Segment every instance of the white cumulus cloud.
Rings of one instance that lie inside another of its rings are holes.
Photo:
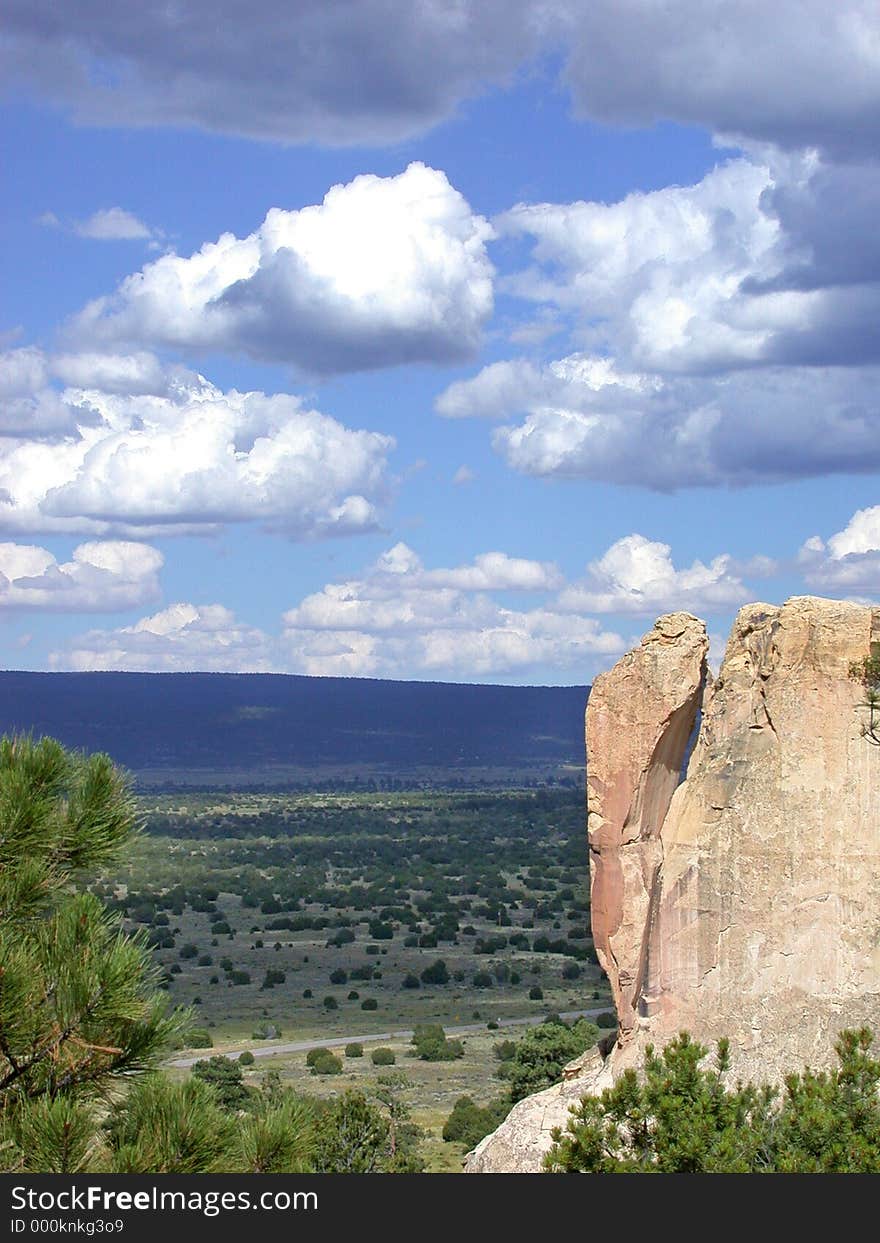
[[[670,545],[650,540],[639,534],[631,534],[617,541],[601,557],[590,564],[586,581],[566,587],[559,595],[558,607],[579,612],[652,614],[681,610],[700,614],[726,612],[739,606],[750,598],[749,590],[740,579],[730,557],[726,555],[717,556],[707,565],[699,561],[686,568],[676,568],[673,563]]]
[[[596,619],[561,613],[548,603],[522,610],[497,601],[491,593],[505,591],[547,592],[561,586],[562,578],[555,566],[497,553],[480,555],[470,565],[428,571],[412,549],[401,543],[388,550],[362,577],[328,585],[307,597],[284,615],[284,644],[293,667],[305,673],[443,677],[466,681],[469,677],[522,676],[530,670],[550,667],[569,672],[572,677],[585,677],[601,656],[622,651],[625,642],[619,635],[603,630]]]
[[[584,681],[609,664],[635,641],[602,623],[604,613],[627,617],[687,609],[706,615],[729,614],[751,595],[741,580],[743,569],[725,555],[683,567],[675,566],[669,546],[635,534],[619,540],[590,565],[583,580],[566,584],[557,566],[493,551],[459,566],[428,568],[414,549],[402,541],[391,546],[357,576],[329,583],[306,595],[282,615],[279,631],[270,633],[237,619],[225,606],[178,602],[123,628],[90,631],[53,655],[53,667],[88,669],[274,670],[321,676],[361,676],[450,680]],[[759,572],[772,573],[772,564],[764,557],[753,562]]]
[[[843,289],[808,279],[815,262],[812,243],[813,221],[823,207],[821,189],[830,174],[810,152],[798,158],[767,152],[722,163],[695,185],[632,193],[616,203],[522,204],[495,220],[502,234],[534,238],[533,265],[506,282],[509,289],[522,296],[575,313],[582,338],[599,353],[610,353],[627,367],[642,371],[673,373],[713,373],[733,368],[791,362],[839,362],[838,348],[824,324],[828,318],[861,320],[867,304],[880,306],[876,273],[869,269]],[[848,239],[849,247],[875,246],[872,212],[864,211]],[[792,269],[799,273],[798,280],[785,279]]]
[[[79,637],[67,650],[54,652],[49,659],[53,668],[80,671],[110,670],[174,672],[205,671],[240,672],[274,672],[267,636],[258,629],[238,621],[229,609],[219,604],[195,605],[180,601],[132,625],[112,630],[93,630]]]
[[[29,354],[15,365],[26,381],[41,382],[49,369],[66,379],[92,382],[92,387],[40,388],[29,397],[19,395],[7,410],[24,409],[18,423],[0,441],[0,530],[113,534],[179,533],[213,529],[225,522],[256,522],[300,539],[373,530],[388,491],[387,456],[394,444],[389,437],[365,430],[353,430],[309,407],[296,395],[220,390],[202,377],[181,368],[162,370],[151,355],[116,356],[64,355],[47,362]],[[56,416],[47,431],[38,418],[44,409]]]
[[[473,416],[507,421],[492,433],[493,447],[514,470],[534,476],[589,479],[668,490],[684,487],[767,483],[833,473],[877,471],[880,467],[880,368],[771,367],[761,370],[739,370],[722,377],[639,374],[618,369],[610,360],[576,353],[542,366],[518,359],[491,364],[471,380],[455,382],[437,401],[437,411],[449,417]]]
[[[696,184],[635,193],[611,204],[592,202],[520,204],[494,221],[501,234],[533,239],[532,264],[504,281],[507,290],[569,315],[581,344],[595,353],[613,356],[622,369],[670,374],[720,374],[734,369],[778,365],[859,365],[880,361],[880,344],[873,326],[880,311],[880,245],[875,224],[880,207],[880,177],[875,159],[835,164],[821,160],[813,150],[788,155],[765,145],[718,166]]]
[[[802,546],[799,557],[800,565],[806,581],[811,587],[843,594],[853,594],[880,600],[880,505],[856,511],[846,526],[825,541],[819,536],[810,537]]]
[[[693,185],[630,194],[617,202],[532,203],[515,206],[493,221],[500,234],[531,241],[531,262],[503,280],[503,289],[565,320],[574,349],[552,362],[517,356],[491,364],[474,376],[454,383],[437,399],[436,410],[447,418],[482,417],[504,422],[492,437],[495,448],[514,469],[535,475],[581,477],[667,489],[692,485],[745,484],[834,473],[876,471],[880,465],[880,338],[875,330],[880,314],[880,178],[876,162],[864,159],[834,164],[811,150],[792,153],[753,145],[742,157],[726,161]]]
[[[0,610],[42,610],[72,612],[93,612],[116,611],[137,607],[159,596],[158,574],[164,559],[159,550],[141,543],[122,541],[95,541],[81,544],[74,549],[70,561],[59,563],[53,554],[39,546],[0,542]]]
[[[329,190],[322,204],[293,211],[272,208],[258,230],[242,239],[226,233],[188,258],[168,253],[125,280],[113,295],[92,301],[74,321],[70,332],[81,348],[152,344],[192,350],[225,350],[293,364],[311,373],[345,372],[417,361],[447,362],[466,358],[476,350],[493,305],[493,269],[484,246],[493,231],[440,172],[415,162],[396,177],[363,175]]]

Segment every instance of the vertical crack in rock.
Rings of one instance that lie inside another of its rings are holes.
[[[647,837],[658,840],[657,856],[650,864],[651,872],[643,878],[649,898],[637,969],[632,988],[632,1007],[635,1015],[642,1015],[641,1001],[648,983],[651,937],[659,904],[660,886],[663,858],[663,844],[661,832],[673,795],[680,782],[682,770],[693,728],[699,712],[705,684],[706,667],[704,662],[701,671],[701,682],[687,701],[674,711],[654,750],[642,789],[645,811],[643,819]]]
[[[594,682],[587,711],[588,817],[594,942],[609,979],[619,1019],[617,1043],[571,1071],[563,1082],[519,1103],[505,1122],[467,1159],[469,1172],[539,1171],[553,1125],[564,1127],[570,1104],[609,1085],[626,1067],[640,1065],[645,1044],[662,1045],[684,1028],[710,1048],[721,1036],[729,1038],[733,1073],[739,1078],[779,1081],[794,1068],[831,1065],[836,1034],[844,1027],[880,1027],[880,750],[863,737],[862,689],[848,671],[880,638],[880,609],[845,601],[796,596],[781,606],[747,604],[736,617],[718,678],[703,694],[707,643],[704,624],[685,613],[665,615],[635,650]],[[697,712],[702,722],[684,782],[679,784],[680,769]]]
[[[609,978],[623,1041],[636,1025],[639,995],[644,984],[656,884],[662,858],[661,828],[677,785],[700,702],[705,678],[708,643],[704,624],[690,614],[678,613],[662,616],[637,649],[596,680],[591,690],[586,722],[588,766],[588,830],[591,864],[591,913],[594,943],[601,963]]]
[[[742,609],[735,620],[718,680],[704,698],[702,732],[684,785],[675,793],[662,827],[663,855],[638,1006],[641,1019],[636,1041],[621,1040],[609,1059],[611,1074],[635,1060],[646,1042],[662,1043],[684,1028],[709,1045],[728,1036],[735,1073],[777,1080],[797,1066],[832,1062],[835,1035],[843,1026],[880,1026],[880,758],[861,738],[857,686],[849,675],[850,664],[868,653],[880,611],[848,602],[797,596],[779,607],[756,603]]]

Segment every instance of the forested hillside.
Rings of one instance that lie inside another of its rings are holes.
[[[543,773],[571,764],[576,772],[583,765],[583,716],[588,687],[515,687],[250,674],[4,673],[0,673],[0,732],[25,730],[56,737],[66,745],[107,752],[133,770],[255,771],[275,769],[323,771],[346,769],[404,774],[419,770],[510,769]]]

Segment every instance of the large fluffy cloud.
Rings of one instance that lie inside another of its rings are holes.
[[[743,485],[830,474],[875,472],[880,466],[880,368],[779,367],[734,372],[722,377],[640,374],[619,370],[608,360],[578,353],[542,366],[521,359],[492,365],[470,380],[455,383],[439,398],[438,410],[449,417],[475,416],[513,421],[495,429],[492,444],[513,469],[535,476],[581,478],[668,490],[692,486]]]
[[[533,265],[507,283],[512,292],[573,313],[582,341],[596,351],[609,352],[630,367],[650,372],[707,373],[765,365],[862,363],[880,358],[880,341],[873,326],[880,311],[880,252],[875,224],[880,206],[880,176],[875,165],[828,166],[811,154],[783,157],[777,152],[765,151],[721,164],[695,185],[631,194],[616,203],[525,204],[513,208],[495,221],[501,233],[533,239]]]
[[[819,536],[811,537],[802,547],[799,559],[801,569],[808,584],[815,588],[840,594],[864,596],[875,599],[880,598],[880,505],[856,511],[844,529],[832,535],[825,541]]]
[[[0,530],[88,533],[97,535],[210,530],[223,522],[255,522],[301,539],[373,530],[387,490],[387,456],[394,443],[389,437],[365,430],[352,430],[288,394],[223,392],[200,376],[182,369],[163,370],[149,355],[115,357],[65,356],[50,361],[30,351],[11,365],[17,394],[10,406],[19,423],[0,438]],[[56,390],[44,384],[49,369],[74,381],[91,378],[96,387]],[[40,417],[45,409],[56,416],[48,429]],[[26,398],[26,381],[44,385]]]
[[[13,543],[0,543],[0,610],[41,610],[71,612],[98,612],[124,610],[145,604],[159,594],[158,572],[163,564],[163,555],[156,549],[144,544],[124,541],[97,541],[84,543],[74,549],[70,561],[61,563],[44,547]]]
[[[516,68],[543,51],[561,51],[578,111],[606,121],[641,124],[668,118],[766,139],[788,146],[819,145],[838,150],[872,149],[880,115],[880,62],[873,0],[774,0],[681,0],[660,4],[653,0],[551,0],[539,4],[516,0],[328,0],[312,5],[263,0],[256,11],[233,0],[190,0],[171,6],[159,0],[145,0],[134,9],[113,5],[59,5],[51,0],[8,0],[5,17],[5,76],[72,105],[78,120],[117,125],[179,125],[291,142],[353,143],[398,141],[450,116],[462,100],[512,76]]]
[[[561,591],[558,601],[559,608],[579,612],[652,614],[673,610],[687,610],[698,614],[727,612],[748,600],[749,594],[729,556],[721,555],[713,559],[708,566],[697,560],[689,568],[675,569],[669,545],[632,534],[619,540],[589,566],[587,580]]]
[[[616,203],[533,204],[516,206],[495,221],[500,233],[532,240],[532,262],[505,282],[507,290],[564,319],[578,350],[543,364],[526,357],[494,363],[469,380],[457,381],[438,398],[437,410],[447,417],[477,416],[505,420],[494,436],[495,447],[516,470],[539,475],[575,476],[658,487],[765,482],[838,472],[876,471],[880,465],[880,335],[880,252],[875,221],[880,210],[880,179],[876,165],[828,165],[811,152],[788,155],[765,148],[719,166],[695,185],[633,194]]]
[[[359,176],[346,185],[333,186],[321,204],[296,211],[271,210],[258,230],[242,239],[226,233],[188,258],[168,253],[124,281],[114,295],[93,301],[77,318],[71,331],[82,344],[152,343],[188,349],[226,350],[291,363],[316,374],[365,369],[416,361],[450,362],[470,356],[479,344],[481,329],[492,310],[492,269],[484,244],[493,232],[440,172],[415,162],[396,177]]]

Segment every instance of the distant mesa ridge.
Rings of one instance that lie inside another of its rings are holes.
[[[263,674],[184,673],[47,673],[0,671],[0,732],[24,731],[54,736],[69,746],[106,751],[130,769],[258,770],[282,766],[316,769],[351,766],[399,769],[583,765],[583,713],[589,687],[522,687]]]

